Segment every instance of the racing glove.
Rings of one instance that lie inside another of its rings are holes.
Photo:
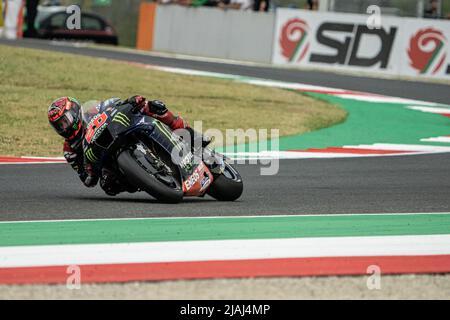
[[[139,95],[135,95],[123,101],[122,104],[131,104],[133,107],[133,112],[138,112],[143,109],[146,105],[147,101],[146,101],[145,97]]]
[[[155,118],[161,121],[165,124],[169,126],[173,130],[187,128],[188,124],[184,119],[179,116],[175,116],[166,106],[162,101],[158,100],[146,101],[144,108],[141,109],[141,113]]]
[[[85,163],[84,170],[85,168],[84,180],[83,182],[85,186],[91,188],[96,186],[98,182],[99,178],[98,177],[94,172],[92,164],[88,164],[90,163],[86,164]]]
[[[155,114],[161,116],[165,114],[168,110],[166,106],[162,101],[158,100],[154,100],[150,101],[145,98],[145,97],[138,95],[130,97],[123,102],[125,104],[131,104],[133,107],[133,112],[141,112],[147,114]]]
[[[150,112],[159,116],[161,116],[165,114],[168,110],[166,106],[162,101],[158,100],[148,101],[148,105],[147,107]]]

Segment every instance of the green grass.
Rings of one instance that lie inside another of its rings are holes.
[[[28,49],[0,46],[0,155],[60,155],[62,151],[62,139],[52,130],[47,121],[47,109],[50,102],[61,96],[73,96],[82,102],[95,99],[101,100],[111,97],[126,98],[135,94],[141,94],[151,99],[159,99],[165,101],[169,108],[191,122],[195,120],[203,120],[203,129],[217,128],[223,131],[228,128],[280,129],[280,135],[291,135],[315,130],[341,122],[346,118],[346,112],[323,101],[318,101],[295,92],[236,83],[226,80],[180,75],[144,69],[138,66],[100,59]]]

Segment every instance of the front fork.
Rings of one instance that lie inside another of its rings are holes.
[[[210,171],[214,176],[215,177],[219,176],[224,172],[225,166],[225,157],[211,149],[207,148],[203,148],[203,161]]]

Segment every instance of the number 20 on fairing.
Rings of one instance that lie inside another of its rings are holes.
[[[93,118],[95,119],[92,119],[87,128],[85,138],[88,143],[90,143],[97,130],[102,127],[103,124],[105,124],[108,118],[106,114],[107,113],[103,113]]]

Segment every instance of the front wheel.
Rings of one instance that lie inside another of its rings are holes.
[[[133,150],[127,149],[120,153],[117,159],[118,164],[122,172],[129,182],[129,183],[146,192],[160,201],[168,203],[177,203],[183,200],[183,192],[181,187],[174,177],[167,176],[158,178],[150,172],[154,169],[152,164],[139,149]],[[168,180],[172,177],[172,181]],[[165,180],[160,179],[165,177]]]
[[[207,192],[207,194],[220,201],[234,201],[238,199],[242,194],[243,190],[243,182],[241,176],[235,168],[229,164],[225,162],[225,167],[223,172],[220,176],[216,177],[211,186]]]

